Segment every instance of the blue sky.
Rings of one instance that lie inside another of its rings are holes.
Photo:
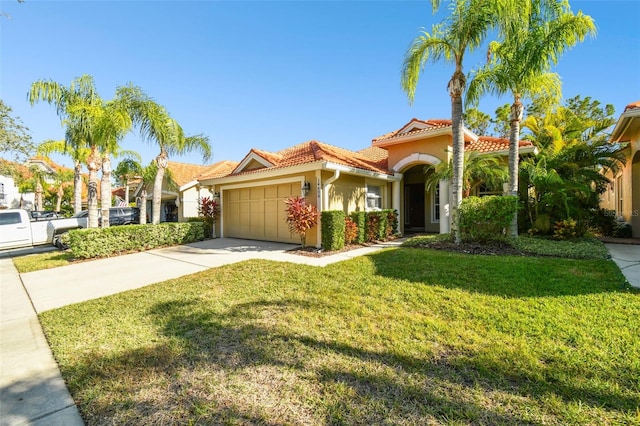
[[[85,1],[1,0],[2,12],[11,16],[0,18],[0,96],[30,130],[34,141],[63,138],[64,132],[53,107],[43,103],[31,107],[25,98],[32,81],[50,79],[68,85],[75,76],[91,74],[103,99],[113,98],[116,86],[133,82],[166,107],[189,134],[203,133],[210,137],[214,155],[212,162],[228,159],[239,161],[253,147],[274,151],[312,139],[353,150],[369,146],[372,138],[400,127],[412,118],[450,118],[450,102],[446,87],[453,70],[449,64],[428,65],[421,77],[414,104],[410,106],[400,86],[400,67],[405,52],[418,31],[442,20],[444,14],[432,15],[429,1]],[[617,117],[628,103],[640,100],[640,35],[637,28],[640,11],[640,0],[600,1],[571,1],[573,11],[581,10],[595,19],[599,34],[565,53],[555,71],[562,76],[564,97],[587,96],[615,106]],[[138,151],[146,164],[157,154],[157,149],[131,133],[123,142],[124,148]],[[509,99],[485,98],[479,108],[490,114]],[[484,51],[466,58],[465,72],[482,63]],[[194,154],[170,158],[175,161],[202,164],[201,155]],[[57,162],[70,166],[70,160],[54,156]]]

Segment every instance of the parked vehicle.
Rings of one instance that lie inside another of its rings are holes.
[[[109,210],[109,222],[110,226],[134,224],[140,224],[140,210],[136,207],[111,207]],[[80,218],[85,228],[88,218],[88,210],[83,210],[72,217]],[[101,224],[101,210],[98,210],[98,215],[99,224]]]
[[[61,217],[57,212],[49,210],[45,211],[31,211],[31,218],[36,220],[57,218]]]
[[[50,244],[61,247],[59,239],[60,235],[70,230],[85,227],[79,218],[59,218],[35,220],[31,220],[31,215],[26,210],[18,209],[9,209],[7,210],[0,210],[0,249],[4,249],[28,247],[38,245]]]

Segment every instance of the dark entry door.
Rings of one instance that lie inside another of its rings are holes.
[[[410,229],[420,228],[424,229],[425,225],[425,185],[421,183],[419,184],[413,184],[405,185],[405,228],[412,228]]]

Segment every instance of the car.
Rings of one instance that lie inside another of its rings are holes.
[[[134,224],[140,224],[140,211],[138,207],[111,207],[109,210],[109,222],[110,226]],[[88,218],[88,210],[84,210],[74,215],[74,217],[81,218]],[[100,225],[101,223],[101,218],[100,216],[101,210],[98,210],[98,219]]]
[[[59,214],[54,211],[48,210],[46,211],[32,211],[30,212],[31,216],[32,219],[36,220],[49,219],[62,217]]]

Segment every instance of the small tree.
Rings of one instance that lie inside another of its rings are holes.
[[[304,197],[296,196],[285,199],[286,207],[286,218],[289,228],[289,232],[300,235],[302,247],[304,248],[306,243],[306,231],[317,225],[318,217],[318,211],[315,206],[307,203]]]
[[[214,227],[217,219],[220,213],[220,207],[217,201],[210,197],[202,197],[199,201],[199,207],[198,212],[200,217],[204,218],[204,221],[207,227],[210,232],[211,237],[215,237],[215,231]]]

